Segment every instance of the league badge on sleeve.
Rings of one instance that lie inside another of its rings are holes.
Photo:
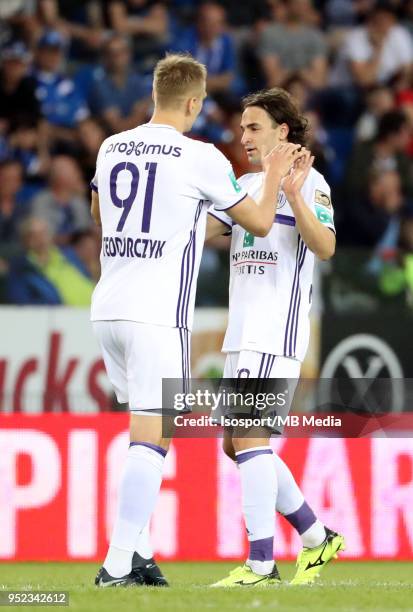
[[[229,174],[229,177],[234,188],[237,194],[238,193],[240,192],[242,188],[237,181],[235,175],[233,171],[232,170]]]
[[[327,208],[331,208],[331,199],[329,195],[316,188],[315,193],[315,203],[326,207]]]
[[[315,209],[317,218],[321,223],[326,224],[333,224],[333,220],[331,215],[329,211],[325,210],[325,208],[317,205],[316,204]]]

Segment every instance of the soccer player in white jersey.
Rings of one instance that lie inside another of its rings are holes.
[[[131,566],[139,538],[153,511],[162,480],[162,468],[170,441],[164,434],[161,411],[163,378],[187,379],[189,375],[189,349],[197,276],[205,234],[208,200],[219,210],[225,210],[231,219],[253,234],[264,236],[270,231],[275,212],[275,201],[281,181],[302,154],[298,145],[286,144],[277,147],[266,156],[262,192],[255,202],[236,181],[230,163],[214,146],[187,138],[182,134],[191,128],[201,109],[206,93],[206,68],[188,56],[171,55],[160,61],[155,69],[153,93],[155,108],[151,122],[112,136],[104,141],[98,154],[96,173],[92,183],[92,215],[102,227],[101,276],[92,298],[91,316],[95,333],[99,341],[108,375],[120,402],[128,402],[130,410],[130,445],[119,492],[119,502],[108,553],[95,581],[100,587],[143,584],[142,574]]]
[[[223,378],[288,378],[290,405],[309,341],[309,312],[311,303],[312,279],[315,258],[329,259],[335,252],[335,236],[330,189],[323,176],[312,167],[313,158],[307,153],[282,182],[273,226],[267,237],[255,237],[221,211],[211,210],[208,221],[207,239],[232,230],[229,305],[229,320],[223,347],[227,355]],[[238,462],[241,480],[243,509],[250,547],[247,563],[213,586],[266,585],[278,573],[273,560],[274,508],[283,514],[301,535],[303,547],[298,559],[297,572],[291,584],[304,584],[313,582],[325,564],[345,547],[343,537],[324,527],[307,504],[288,467],[272,450],[269,444],[271,429],[263,427],[252,435],[240,436],[240,430],[229,429],[225,432],[224,451]],[[276,87],[245,98],[241,125],[243,133],[242,139],[249,161],[258,165],[267,152],[280,143],[291,142],[304,145],[307,124],[287,92]],[[255,198],[262,188],[263,172],[241,176],[238,183]]]

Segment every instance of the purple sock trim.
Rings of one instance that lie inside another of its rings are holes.
[[[268,538],[262,539],[249,542],[249,553],[248,557],[250,560],[263,561],[268,561],[273,560],[273,545],[274,537],[270,537]]]
[[[129,446],[129,448],[133,446],[138,446],[136,445],[144,446],[153,450],[157,452],[164,457],[166,457],[167,453],[168,452],[164,449],[156,445],[150,443],[140,442],[131,442]]]
[[[301,507],[297,510],[289,515],[285,515],[285,517],[293,527],[297,530],[300,535],[306,531],[310,527],[314,524],[317,518],[313,511],[305,501],[304,501]]]
[[[273,452],[271,448],[267,448],[269,449],[252,450],[249,452],[242,452],[244,453],[237,455],[236,453],[236,460],[238,464],[238,465],[255,457],[256,456],[264,454],[273,454]]]

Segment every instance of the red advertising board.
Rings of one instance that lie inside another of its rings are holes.
[[[13,415],[0,417],[0,560],[97,560],[104,557],[115,511],[119,479],[128,445],[127,414],[104,414],[91,416],[61,415]],[[302,487],[308,502],[327,525],[346,534],[348,558],[371,559],[381,558],[411,559],[413,550],[413,437],[398,438],[327,439],[319,438],[274,440],[274,448],[289,465]],[[237,469],[220,451],[220,440],[210,439],[179,439],[174,442],[166,461],[164,483],[151,526],[153,544],[159,558],[179,560],[207,560],[243,558],[247,549],[240,504],[240,490]],[[276,517],[275,557],[289,559],[294,557],[300,545],[297,536],[282,517]]]

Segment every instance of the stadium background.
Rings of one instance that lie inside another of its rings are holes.
[[[375,375],[410,378],[413,289],[413,80],[413,1],[278,0],[207,3],[192,1],[110,0],[106,1],[8,0],[0,4],[0,458],[0,560],[95,560],[103,557],[113,516],[119,468],[127,446],[127,415],[114,403],[89,325],[87,307],[99,270],[99,233],[89,220],[89,187],[97,151],[105,136],[143,121],[151,114],[151,70],[166,50],[189,50],[208,65],[210,95],[192,136],[214,142],[231,160],[238,176],[249,169],[239,142],[240,97],[264,86],[281,85],[293,93],[311,123],[310,145],[316,156],[316,166],[332,186],[338,237],[337,256],[317,268],[311,342],[303,373],[308,380],[341,369],[356,378],[366,376],[374,358]],[[346,534],[348,559],[411,559],[413,547],[413,443],[408,431],[401,438],[280,440],[273,443],[293,469],[308,499],[325,522]],[[154,547],[160,558],[203,560],[243,558],[246,544],[239,502],[237,469],[220,453],[218,440],[177,440],[167,460],[164,486],[152,525]],[[219,375],[223,363],[220,348],[226,323],[228,242],[222,238],[205,250],[199,282],[193,352],[193,373],[199,376]],[[277,558],[293,558],[300,544],[281,518],[277,520]],[[311,393],[302,400],[301,410],[313,408]],[[349,355],[357,367],[349,373]]]

